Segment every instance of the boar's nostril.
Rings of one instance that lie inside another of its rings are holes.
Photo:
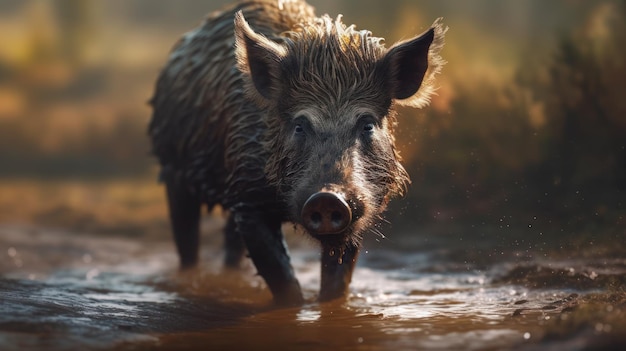
[[[331,221],[333,224],[340,225],[341,222],[342,224],[343,219],[343,215],[338,211],[333,211],[331,214]]]
[[[318,229],[322,224],[322,218],[323,220],[321,213],[317,212],[315,212],[311,214],[309,224],[311,228]]]
[[[304,205],[301,214],[303,224],[306,229],[313,234],[334,234],[339,233],[348,227],[352,219],[351,209],[341,195],[331,192],[319,192],[310,196]]]

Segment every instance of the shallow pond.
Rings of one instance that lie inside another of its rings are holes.
[[[299,308],[280,309],[272,308],[269,294],[251,266],[235,272],[222,269],[219,245],[215,240],[203,244],[202,267],[194,271],[181,273],[176,270],[177,260],[170,240],[80,234],[23,226],[0,226],[0,350],[24,350],[125,349],[132,350],[209,349],[388,350],[433,349],[464,350],[520,349],[525,350],[587,349],[624,345],[626,299],[623,295],[626,260],[617,258],[544,261],[519,257],[519,253],[503,251],[484,259],[478,264],[468,261],[466,247],[435,240],[427,235],[411,240],[371,240],[366,243],[351,285],[351,296],[345,301],[320,304],[314,301],[320,281],[318,255],[311,243],[297,243],[292,250],[293,262],[309,303]],[[602,313],[576,313],[590,304]]]

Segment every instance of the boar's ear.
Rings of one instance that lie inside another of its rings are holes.
[[[397,100],[397,104],[415,107],[422,107],[428,104],[430,96],[434,91],[434,77],[441,69],[445,63],[439,55],[444,42],[444,35],[447,30],[441,23],[441,19],[437,19],[429,30],[419,36],[409,40],[397,43],[388,50],[381,62],[392,93],[392,97]]]
[[[280,45],[253,31],[248,24],[240,10],[235,15],[235,31],[236,41],[235,48],[238,67],[240,71],[244,74],[247,88],[247,93],[258,103],[262,105],[267,105],[269,101],[277,98],[280,79],[280,62],[286,54],[286,50]]]

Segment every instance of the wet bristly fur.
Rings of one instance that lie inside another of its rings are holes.
[[[275,196],[266,197],[267,193],[272,193],[266,183],[263,170],[267,156],[260,144],[265,135],[264,118],[265,113],[244,96],[242,75],[236,67],[234,26],[233,21],[235,12],[242,11],[258,32],[275,40],[281,40],[280,34],[313,17],[313,9],[302,1],[249,0],[241,2],[235,6],[209,15],[200,27],[185,34],[173,48],[166,66],[159,77],[151,103],[154,111],[148,131],[152,141],[153,153],[158,157],[164,176],[169,174],[182,182],[204,202],[211,206],[220,204],[228,208],[247,201],[251,206],[272,203]]]
[[[221,204],[228,209],[259,206],[272,207],[283,220],[298,222],[299,209],[310,194],[327,186],[345,194],[357,219],[341,239],[318,238],[338,247],[349,241],[358,242],[362,234],[379,218],[389,199],[404,192],[409,180],[395,145],[394,132],[396,121],[394,105],[425,106],[435,88],[433,79],[444,63],[439,55],[446,30],[438,19],[432,26],[433,40],[428,52],[427,69],[420,88],[409,96],[394,95],[396,70],[393,62],[387,62],[387,54],[400,46],[385,47],[382,39],[342,23],[341,17],[315,16],[312,8],[301,0],[249,0],[211,16],[197,29],[185,35],[173,49],[166,67],[160,76],[152,103],[154,113],[149,129],[155,155],[159,158],[163,171],[172,173],[209,206]],[[250,57],[260,54],[266,75],[255,79],[256,63]],[[374,133],[363,134],[364,125],[375,125]],[[303,133],[293,133],[298,126]]]

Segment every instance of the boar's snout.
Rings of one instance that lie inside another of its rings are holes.
[[[352,220],[352,212],[346,200],[340,195],[336,193],[328,191],[323,191],[312,194],[307,200],[303,206],[301,214],[302,223],[307,230],[312,234],[336,234],[341,232],[349,226]]]

